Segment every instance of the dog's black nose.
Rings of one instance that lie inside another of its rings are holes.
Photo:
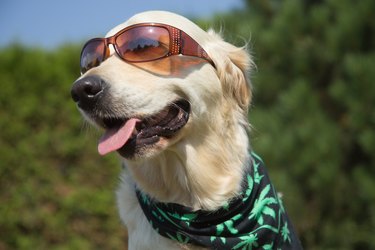
[[[97,76],[89,76],[81,79],[80,79],[73,84],[71,91],[71,95],[73,100],[77,103],[80,108],[85,109],[91,109],[95,104],[98,100],[102,94],[106,84],[105,84],[104,80]]]

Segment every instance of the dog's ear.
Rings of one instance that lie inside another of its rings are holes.
[[[245,47],[237,47],[224,41],[218,34],[211,30],[207,32],[213,37],[212,41],[208,47],[208,51],[207,51],[214,63],[217,71],[218,76],[221,82],[224,94],[227,97],[233,98],[238,104],[241,109],[247,112],[248,107],[251,101],[252,93],[250,79],[250,71],[254,65],[252,60],[245,46]]]

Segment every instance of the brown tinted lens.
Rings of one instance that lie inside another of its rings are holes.
[[[105,45],[103,40],[98,39],[94,39],[86,43],[81,53],[80,65],[81,69],[81,73],[84,73],[90,69],[99,65],[105,58],[104,59],[105,53]]]
[[[161,27],[151,26],[140,26],[125,31],[116,38],[116,44],[117,50],[119,54],[124,60],[132,62],[138,62],[154,60],[161,58],[167,55],[169,51],[169,44],[170,42],[169,33],[167,29]]]

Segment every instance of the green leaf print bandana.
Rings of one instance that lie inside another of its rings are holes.
[[[281,202],[270,181],[261,158],[254,153],[251,153],[252,163],[244,177],[242,194],[225,206],[215,211],[202,211],[204,210],[193,211],[189,208],[178,204],[166,203],[159,203],[152,200],[146,195],[137,190],[136,194],[143,211],[152,226],[160,235],[179,242],[187,244],[189,243],[213,249],[298,249],[302,249],[300,242],[295,233]]]

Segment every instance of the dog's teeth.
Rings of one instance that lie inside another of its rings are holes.
[[[136,136],[138,133],[138,131],[135,127],[132,133],[132,136]]]

